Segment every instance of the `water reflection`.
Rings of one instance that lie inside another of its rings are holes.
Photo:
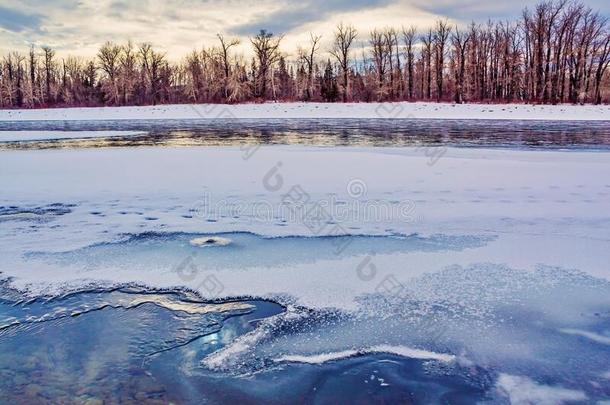
[[[265,319],[283,312],[284,308],[272,302],[249,300],[219,303],[202,302],[189,293],[180,291],[158,292],[129,287],[80,291],[57,297],[28,300],[0,283],[0,402],[36,404],[57,403],[73,404],[132,403],[162,404],[233,403],[297,403],[376,402],[391,403],[402,402],[408,393],[409,403],[464,403],[483,399],[490,387],[488,374],[482,370],[465,369],[456,364],[438,369],[439,364],[387,354],[348,358],[321,366],[302,364],[267,364],[263,372],[244,375],[217,373],[201,366],[202,359],[255,329]]]
[[[100,121],[63,122],[59,121],[23,122],[0,122],[0,130],[35,130],[74,131],[127,130],[147,131],[145,135],[107,137],[101,138],[11,142],[0,143],[0,149],[26,149],[160,146],[231,146],[249,144],[273,144],[332,146],[454,146],[601,149],[610,149],[610,121],[592,122],[503,121],[493,120],[424,120],[338,119],[260,120],[249,119],[231,120],[218,120]]]
[[[182,403],[171,386],[148,371],[150,362],[163,355],[166,373],[185,376],[185,357],[170,354],[180,350],[200,358],[224,346],[234,338],[254,329],[260,319],[283,312],[281,305],[263,301],[247,301],[217,303],[203,302],[187,292],[154,292],[131,288],[82,291],[59,297],[24,300],[17,292],[0,286],[0,403],[13,403],[165,403],[175,400]]]

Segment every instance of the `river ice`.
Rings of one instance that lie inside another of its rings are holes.
[[[544,151],[444,148],[321,148],[280,146],[247,147],[20,150],[0,152],[0,270],[11,286],[32,296],[130,284],[164,289],[189,288],[205,299],[266,299],[281,303],[287,309],[193,362],[208,372],[243,375],[297,363],[294,368],[386,355],[426,361],[451,370],[445,373],[493,380],[486,386],[492,398],[520,403],[601,400],[610,398],[608,379],[610,324],[610,153],[603,151]],[[230,241],[201,249],[206,240]],[[373,379],[381,387],[399,382]]]

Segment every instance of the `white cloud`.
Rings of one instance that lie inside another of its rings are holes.
[[[459,21],[468,20],[470,15],[517,14],[524,5],[533,4],[532,0],[519,0],[510,6],[474,0],[459,2],[452,0],[324,0],[179,0],[170,2],[166,0],[78,0],[4,0],[0,10],[4,18],[0,17],[0,43],[7,49],[25,50],[32,43],[38,45],[46,44],[55,47],[60,55],[68,53],[93,57],[101,44],[106,41],[124,42],[130,39],[137,43],[150,42],[167,52],[170,58],[177,60],[196,47],[217,45],[216,33],[240,33],[242,42],[237,52],[249,53],[248,33],[255,34],[259,28],[268,28],[286,35],[283,48],[287,53],[294,53],[298,44],[307,44],[310,30],[323,35],[324,46],[328,47],[334,28],[340,20],[356,25],[363,40],[373,27],[417,25],[425,29],[441,14]]]

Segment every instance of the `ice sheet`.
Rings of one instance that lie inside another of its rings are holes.
[[[8,208],[0,215],[2,254],[15,261],[2,263],[0,270],[24,284],[45,281],[65,283],[86,276],[67,265],[53,271],[43,264],[34,268],[17,258],[29,251],[64,251],[146,232],[188,232],[201,235],[244,230],[265,236],[380,235],[488,235],[494,238],[476,249],[439,252],[412,252],[403,258],[400,253],[376,256],[375,265],[387,273],[396,274],[398,264],[407,259],[411,266],[400,272],[410,277],[456,265],[465,266],[485,262],[497,263],[520,269],[535,269],[539,264],[579,270],[600,278],[609,278],[607,263],[609,256],[610,161],[606,152],[559,152],[469,149],[449,149],[431,166],[429,157],[418,149],[262,147],[247,159],[239,148],[150,148],[103,150],[4,151],[0,160],[0,204]],[[375,283],[348,282],[365,255],[342,259],[331,275],[320,266],[324,259],[313,265],[296,261],[282,268],[265,269],[249,264],[252,283],[239,282],[246,276],[226,274],[226,293],[260,295],[288,293],[310,304],[346,306],[357,296],[375,288]],[[127,268],[116,271],[90,269],[86,277],[114,281],[144,281],[162,286],[180,284],[174,273],[152,263],[150,269],[158,275],[145,277]],[[296,213],[285,207],[286,198],[294,200],[305,193],[311,206],[324,202],[323,220],[313,224],[302,210]],[[68,214],[42,213],[50,203],[68,206]],[[274,283],[265,282],[273,275]]]
[[[498,150],[449,148],[433,161],[434,151],[410,148],[315,148],[278,146],[255,148],[144,148],[0,151],[0,270],[13,286],[29,289],[30,294],[61,292],[93,285],[137,284],[162,288],[187,287],[210,299],[255,297],[282,302],[288,311],[260,322],[256,329],[198,361],[215,372],[249,373],[295,361],[343,361],[354,354],[377,355],[433,354],[455,356],[455,367],[481,367],[506,376],[497,381],[499,395],[517,401],[604,398],[607,379],[607,310],[610,306],[610,211],[610,161],[608,152]],[[231,239],[231,244],[202,248],[189,242],[199,237]]]

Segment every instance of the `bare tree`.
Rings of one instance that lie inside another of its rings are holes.
[[[601,104],[602,100],[601,91],[601,86],[602,80],[607,69],[610,64],[610,32],[606,31],[605,36],[600,42],[601,42],[600,50],[598,54],[598,61],[597,68],[595,74],[595,85],[594,96],[596,104]]]
[[[315,56],[319,47],[319,43],[321,36],[310,33],[310,45],[307,51],[301,48],[299,50],[299,59],[306,64],[307,72],[306,100],[310,100],[312,98],[314,82],[313,83],[314,75]]]
[[[15,102],[18,107],[22,107],[24,99],[24,67],[25,57],[15,51],[13,54],[14,66],[13,79],[15,83]]]
[[[387,61],[389,73],[389,97],[393,100],[395,96],[396,90],[395,88],[396,76],[399,78],[398,83],[399,87],[398,92],[401,92],[400,85],[402,82],[401,78],[400,55],[398,45],[398,36],[396,30],[390,27],[384,30],[384,39],[386,43]],[[394,55],[397,58],[394,64]]]
[[[37,62],[36,54],[34,45],[30,45],[29,56],[29,65],[30,79],[30,83],[33,89],[35,86],[35,74]]]
[[[370,35],[370,45],[372,50],[374,65],[375,63],[375,70],[377,74],[377,100],[383,100],[386,94],[386,90],[384,86],[384,82],[386,73],[386,69],[388,61],[388,44],[384,35],[384,33],[377,30],[373,30]]]
[[[452,44],[454,48],[455,62],[456,65],[455,70],[456,71],[455,78],[455,95],[454,99],[456,103],[461,104],[464,98],[463,92],[466,61],[466,55],[467,45],[471,35],[461,32],[457,26],[456,26],[453,34],[451,38]]]
[[[227,98],[229,97],[228,87],[229,81],[230,68],[229,53],[230,48],[239,44],[240,43],[239,39],[225,40],[222,34],[216,34],[219,40],[221,45],[221,55],[223,63],[223,67],[224,77],[223,85],[224,97]]]
[[[107,74],[107,80],[105,83],[104,89],[107,96],[107,100],[112,104],[119,104],[119,90],[117,84],[117,77],[119,73],[120,56],[122,51],[120,46],[111,42],[106,42],[100,49],[97,55],[100,62],[100,68]]]
[[[429,100],[431,97],[432,68],[432,57],[433,41],[434,37],[432,29],[429,29],[426,34],[421,37],[422,47],[421,54],[422,52],[422,90],[424,87],[423,83],[425,79],[425,98]]]
[[[151,104],[156,105],[160,98],[163,88],[164,80],[167,73],[164,69],[166,67],[165,54],[155,51],[150,43],[142,43],[139,48],[139,54],[142,65],[142,74],[145,80],[145,99]]]
[[[556,3],[552,3],[548,8],[547,22],[545,23],[546,27],[546,32],[545,36],[546,42],[546,48],[545,63],[543,93],[542,97],[544,102],[548,102],[550,97],[550,87],[551,83],[550,72],[552,59],[551,61],[553,46],[552,48],[553,31],[556,27],[556,20],[567,3],[567,0],[561,0]]]
[[[491,101],[495,102],[578,103],[604,103],[610,101],[610,31],[608,20],[578,0],[546,0],[525,11],[518,20],[491,22],[450,29],[446,21],[439,21],[420,36],[413,26],[399,33],[392,26],[373,30],[363,43],[357,61],[352,52],[357,31],[350,25],[339,24],[334,34],[328,62],[321,65],[320,37],[311,33],[309,43],[298,50],[296,61],[280,54],[279,46],[282,38],[263,31],[250,40],[255,51],[251,63],[232,53],[238,40],[227,40],[219,33],[217,47],[194,50],[176,65],[149,44],[134,47],[130,42],[120,46],[110,42],[101,46],[95,58],[91,60],[65,55],[59,61],[51,48],[30,48],[28,53],[10,52],[0,56],[0,104],[3,108],[63,105],[132,105],[177,102],[236,102],[273,99],[290,100],[360,101],[385,100],[453,100],[457,103]]]
[[[434,35],[434,44],[433,46],[435,58],[435,71],[437,90],[437,101],[441,101],[443,97],[443,83],[444,77],[446,45],[450,32],[448,21],[439,20],[436,24]]]
[[[53,59],[55,55],[55,51],[51,48],[47,46],[43,46],[42,48],[44,55],[45,84],[46,84],[45,100],[50,103],[51,99],[51,85],[54,80],[53,76],[54,72],[54,63]]]
[[[132,42],[128,40],[127,44],[121,47],[122,50],[120,60],[120,81],[119,79],[120,92],[122,96],[122,103],[126,105],[130,103],[134,96],[137,77],[137,55]]]
[[[258,63],[257,70],[258,87],[256,93],[257,96],[263,98],[267,96],[268,81],[272,75],[269,75],[273,65],[278,61],[280,56],[279,47],[282,37],[282,36],[276,37],[274,38],[273,34],[262,29],[255,37],[250,39],[254,49]]]
[[[406,67],[408,78],[408,97],[410,100],[413,99],[414,78],[414,52],[415,38],[417,31],[416,27],[412,26],[405,30],[403,27],[403,40],[405,45]]]
[[[351,25],[345,25],[341,23],[336,27],[333,47],[330,51],[331,55],[335,57],[337,60],[341,69],[343,77],[342,90],[343,90],[342,95],[343,102],[347,102],[348,86],[348,81],[350,57],[350,50],[353,42],[357,36],[357,30]]]

